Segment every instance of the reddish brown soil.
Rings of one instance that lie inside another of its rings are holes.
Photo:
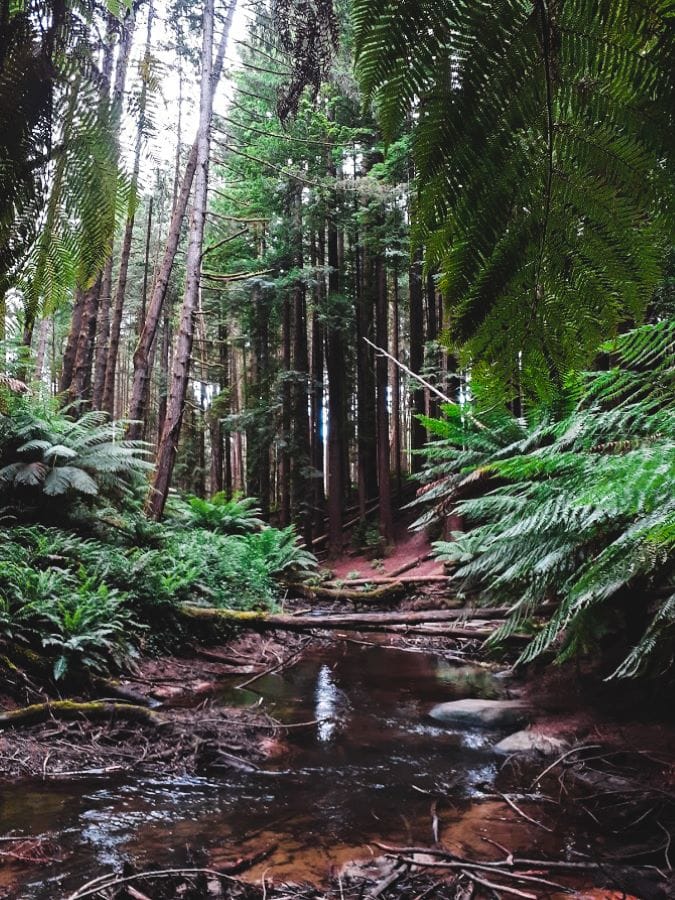
[[[332,572],[334,577],[344,580],[354,577],[384,576],[407,563],[429,554],[431,548],[426,532],[408,532],[406,523],[402,523],[397,526],[395,542],[382,559],[374,559],[366,554],[353,552],[333,561],[325,561],[324,566]],[[424,575],[445,574],[442,565],[434,559],[423,561],[407,574]]]

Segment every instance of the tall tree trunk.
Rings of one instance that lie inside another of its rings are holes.
[[[147,222],[145,252],[144,264],[143,283],[138,328],[139,336],[142,331],[146,313],[148,280],[150,264],[150,249],[152,228],[153,208],[153,197],[150,196]]]
[[[424,312],[422,282],[422,253],[417,250],[409,271],[410,369],[419,375],[422,371],[424,360]],[[426,431],[417,416],[425,413],[424,390],[416,383],[411,386],[411,438],[410,442],[411,450],[417,450],[422,448],[426,442]],[[414,453],[411,458],[411,472],[419,472],[422,464],[422,458]]]
[[[270,401],[270,357],[269,308],[260,288],[257,284],[252,291],[252,337],[251,376],[245,407],[254,411],[251,424],[247,429],[246,454],[248,493],[258,497],[264,517],[269,517],[272,500],[272,483],[270,469],[270,456],[272,436],[272,429],[268,421]]]
[[[53,316],[48,316],[43,318],[40,324],[35,361],[35,379],[42,382],[44,372],[47,346],[52,328],[54,324]]]
[[[400,375],[398,367],[392,363],[390,370],[390,377],[392,388],[392,413],[393,429],[392,456],[393,470],[395,474],[397,495],[399,506],[401,501],[402,480],[401,465],[401,414]],[[392,333],[392,353],[395,359],[400,360],[400,338],[398,266],[394,261],[393,272]]]
[[[330,556],[335,557],[341,553],[343,542],[342,526],[345,483],[344,477],[346,448],[345,357],[344,341],[339,312],[334,308],[340,288],[339,258],[338,253],[339,241],[337,223],[337,201],[329,211],[327,227],[328,235],[327,241],[329,274],[328,279],[328,311],[330,322],[326,336],[326,365],[328,381],[328,547]],[[335,168],[331,161],[329,165],[329,174],[335,177]]]
[[[393,525],[391,499],[389,428],[388,405],[388,360],[383,354],[378,354],[376,361],[377,427],[377,444],[380,534],[387,544],[393,541]],[[383,255],[379,255],[376,263],[377,285],[376,320],[376,338],[378,346],[388,352],[388,300],[386,264]]]
[[[179,182],[177,165],[174,187],[175,199],[162,260],[155,279],[143,326],[134,355],[134,369],[128,417],[131,421],[128,431],[128,438],[137,439],[142,435],[142,423],[145,417],[151,373],[150,352],[157,333],[179,243],[197,166],[198,134],[189,152],[179,191],[177,187]],[[213,68],[213,90],[217,85],[223,66],[228,37],[236,0],[231,0]],[[180,138],[177,149],[177,164],[180,158]]]
[[[360,269],[363,275],[361,283],[357,282],[355,291],[356,309],[356,365],[357,387],[357,451],[359,515],[365,520],[367,503],[377,492],[376,406],[373,353],[364,338],[373,339],[373,305],[374,295],[377,289],[372,257],[365,249]],[[357,254],[360,252],[357,243]]]
[[[325,507],[324,476],[323,411],[324,379],[324,330],[322,320],[325,304],[325,276],[323,269],[325,262],[325,235],[323,230],[313,239],[311,247],[311,264],[315,270],[320,266],[322,270],[315,278],[315,284],[312,317],[311,348],[311,393],[310,397],[311,419],[311,460],[313,481],[312,500],[314,525],[317,531],[323,526]]]
[[[171,387],[168,401],[166,418],[158,447],[156,475],[148,501],[149,512],[156,519],[161,518],[169,489],[175,460],[187,390],[194,331],[194,321],[199,299],[202,248],[208,196],[208,174],[212,110],[215,85],[213,62],[214,0],[206,0],[203,17],[202,72],[200,91],[200,117],[193,212],[191,218],[186,261],[186,283],[171,377]],[[231,0],[224,28],[229,32],[236,1]]]
[[[149,4],[141,91],[139,101],[139,111],[129,205],[120,258],[120,263],[117,286],[110,325],[109,341],[101,406],[113,417],[115,413],[115,383],[123,313],[125,300],[136,207],[142,145],[146,121],[146,110],[152,34],[154,11],[153,0]]]
[[[80,328],[75,349],[72,377],[68,390],[68,402],[83,404],[87,399],[88,387],[90,383],[91,368],[99,298],[101,287],[101,277],[100,275],[95,284],[85,291],[83,295]]]
[[[171,326],[170,303],[165,310],[162,332],[158,393],[157,438],[161,435],[165,421],[168,396],[168,379],[171,338]],[[132,422],[128,432],[132,436],[132,425],[134,434],[142,435],[145,418],[139,422]]]
[[[292,358],[291,351],[292,336],[291,331],[291,312],[290,299],[287,295],[283,300],[282,313],[282,333],[281,337],[282,351],[282,373],[281,394],[282,405],[281,426],[281,446],[279,456],[279,493],[280,497],[279,514],[279,520],[282,527],[290,524],[291,510],[291,456],[292,450],[291,427],[292,420],[291,401],[291,387],[290,383]]]
[[[101,409],[107,362],[110,321],[110,311],[112,300],[113,261],[113,250],[112,245],[103,272],[96,330],[92,401],[94,408]],[[119,160],[119,130],[122,114],[127,73],[135,26],[135,15],[131,8],[124,21],[118,54],[112,97],[112,111],[117,127],[115,160]]]
[[[303,280],[299,278],[293,288],[293,366],[295,373],[293,404],[293,462],[292,469],[291,502],[294,517],[299,521],[299,528],[307,547],[311,546],[312,534],[311,491],[307,476],[310,466],[310,439],[308,409],[309,366],[308,353],[306,295]],[[301,271],[304,265],[302,207],[302,191],[300,185],[295,184],[293,200],[293,227],[294,267]]]
[[[65,393],[70,387],[72,379],[79,336],[81,331],[83,314],[85,305],[86,292],[81,289],[76,289],[71,315],[71,323],[63,355],[63,360],[59,385],[59,393]]]

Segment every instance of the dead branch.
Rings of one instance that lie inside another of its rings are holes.
[[[164,718],[152,710],[132,704],[97,701],[81,702],[65,700],[34,704],[25,707],[0,713],[0,729],[4,728],[42,723],[51,719],[77,719],[81,717],[98,720],[116,718],[139,722],[156,727],[166,724]]]

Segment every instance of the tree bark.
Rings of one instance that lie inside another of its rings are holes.
[[[128,417],[130,421],[128,436],[131,440],[140,438],[143,432],[143,423],[146,413],[151,373],[151,348],[156,337],[179,243],[197,166],[198,136],[191,146],[180,187],[176,195],[161,263],[154,283],[143,326],[133,358],[134,369]],[[214,91],[221,74],[233,11],[228,11],[213,70]],[[178,186],[178,174],[174,185]]]
[[[360,518],[365,519],[367,503],[377,494],[376,396],[374,373],[374,360],[372,350],[363,338],[373,338],[373,316],[375,281],[372,256],[364,249],[361,270],[363,277],[361,284],[357,279],[356,292],[356,345],[357,433],[358,495]],[[357,259],[361,249],[357,244]]]
[[[68,390],[72,382],[77,346],[82,324],[82,320],[85,303],[86,292],[81,289],[76,289],[71,315],[71,324],[64,351],[61,374],[59,384],[59,392],[64,393]]]
[[[101,409],[106,370],[110,324],[110,311],[112,299],[113,252],[112,246],[104,266],[96,329],[94,368],[92,392],[92,404],[96,409]],[[126,79],[135,26],[135,16],[132,8],[127,14],[123,28],[119,49],[112,96],[112,110],[118,129],[122,114]],[[117,135],[116,160],[119,160],[119,132]]]
[[[282,403],[279,463],[279,523],[283,528],[290,523],[291,513],[291,463],[292,441],[291,436],[292,416],[291,405],[292,401],[290,380],[291,374],[291,311],[290,298],[286,295],[283,299],[282,314],[282,333],[281,337],[282,351],[281,367],[282,371],[281,398]]]
[[[117,287],[110,325],[109,341],[101,406],[112,418],[115,414],[115,385],[117,370],[117,362],[121,333],[121,326],[125,302],[137,199],[141,152],[146,120],[146,108],[153,19],[154,15],[153,0],[149,0],[148,15],[144,60],[144,69],[139,104],[139,110],[129,204],[121,252]]]
[[[71,380],[68,390],[68,396],[69,402],[83,404],[88,398],[88,389],[90,385],[91,368],[99,299],[101,287],[101,275],[94,285],[84,292],[81,316],[81,324],[76,346]]]
[[[148,500],[148,512],[157,520],[161,518],[170,486],[176,455],[187,391],[194,332],[194,323],[199,297],[202,249],[208,194],[208,175],[212,110],[215,85],[213,61],[214,0],[206,0],[203,17],[202,70],[200,92],[200,120],[197,145],[197,163],[193,211],[191,219],[186,262],[186,284],[173,363],[166,418],[158,447],[156,476]],[[236,2],[231,0],[224,26],[224,34],[229,33]]]
[[[311,248],[312,257],[311,262],[314,269],[321,266],[321,272],[316,274],[312,319],[311,352],[311,394],[310,398],[311,418],[311,454],[313,483],[312,498],[314,531],[323,526],[325,506],[324,477],[323,410],[324,378],[324,330],[321,317],[325,303],[325,276],[323,271],[325,252],[325,236],[323,229],[313,241]]]
[[[422,281],[422,254],[417,250],[409,270],[410,368],[415,373],[421,373],[424,361],[424,315]],[[425,413],[424,390],[416,383],[411,392],[411,450],[420,450],[426,444],[426,430],[416,417]],[[422,458],[418,455],[413,453],[411,460],[411,472],[419,472],[422,466]]]
[[[392,419],[393,427],[392,460],[396,483],[397,501],[400,506],[402,487],[402,475],[401,458],[402,454],[401,439],[401,412],[400,373],[398,367],[392,363],[390,369],[390,378],[392,390]],[[400,357],[399,287],[398,280],[398,265],[394,263],[393,271],[392,332],[392,352],[397,361]]]
[[[309,365],[308,354],[306,297],[304,284],[300,276],[293,288],[293,366],[296,377],[293,386],[293,449],[291,495],[291,506],[294,518],[299,522],[299,530],[307,546],[311,546],[312,534],[311,489],[307,474],[310,468],[310,438],[308,408]],[[294,267],[300,271],[304,267],[302,204],[302,191],[300,185],[295,184],[293,198],[293,225]]]
[[[341,553],[343,542],[342,521],[344,486],[343,472],[344,464],[346,429],[345,400],[345,364],[344,343],[338,311],[330,307],[335,303],[339,288],[338,233],[335,216],[335,206],[328,217],[328,264],[329,268],[328,285],[328,301],[330,321],[326,336],[326,364],[328,384],[328,547],[330,556],[335,557]],[[331,174],[336,175],[333,166]]]
[[[377,441],[379,518],[380,534],[386,543],[393,542],[393,525],[391,495],[388,399],[388,360],[384,355],[378,354],[376,361],[377,403]],[[376,329],[378,347],[388,351],[388,297],[386,264],[383,256],[379,255],[376,264],[377,282]]]

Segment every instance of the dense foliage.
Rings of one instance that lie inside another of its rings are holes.
[[[165,524],[149,523],[140,510],[145,480],[139,477],[149,468],[143,444],[115,438],[115,428],[99,413],[89,413],[74,422],[50,404],[25,396],[8,398],[0,418],[0,510],[0,635],[15,648],[37,651],[52,661],[54,679],[83,672],[105,672],[125,665],[141,647],[173,646],[182,632],[176,609],[183,601],[239,609],[273,609],[280,595],[279,579],[301,577],[316,568],[316,558],[299,546],[293,527],[280,530],[263,525],[252,500],[174,500]]]
[[[451,313],[450,337],[474,366],[479,361],[542,395],[561,383],[569,367],[588,366],[596,347],[623,321],[639,319],[661,274],[664,246],[671,230],[667,199],[672,190],[672,3],[666,0],[643,2],[582,0],[486,3],[354,1],[357,68],[364,91],[372,98],[387,137],[391,140],[404,128],[411,132],[418,193],[415,228],[418,243],[426,248],[425,264],[437,274]]]
[[[435,544],[440,559],[456,563],[455,581],[462,592],[477,596],[479,603],[513,604],[510,619],[494,636],[494,641],[523,626],[547,601],[556,604],[550,619],[520,657],[525,662],[554,647],[560,661],[612,639],[617,676],[631,676],[648,670],[661,671],[672,663],[675,622],[675,502],[672,491],[675,462],[675,325],[669,321],[632,331],[603,347],[611,367],[573,377],[557,410],[533,409],[528,422],[516,419],[506,411],[446,408],[446,419],[429,423],[439,437],[425,452],[430,463],[420,500],[433,504],[420,523],[453,512],[463,517],[470,530],[454,534],[455,541]]]

